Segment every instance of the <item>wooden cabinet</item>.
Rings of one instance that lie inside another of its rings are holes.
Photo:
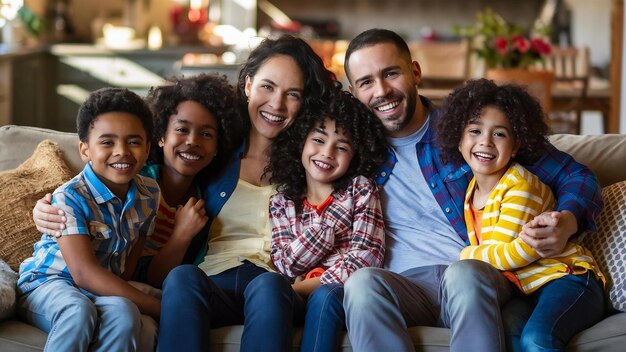
[[[11,93],[11,64],[9,60],[0,60],[0,126],[4,125],[11,124],[12,120]]]
[[[0,125],[13,124],[47,127],[55,127],[53,83],[54,77],[54,60],[51,55],[41,48],[24,49],[24,48],[11,48],[0,50]]]
[[[50,128],[62,131],[74,132],[76,115],[79,107],[92,91],[106,87],[125,87],[144,97],[151,87],[163,84],[166,78],[182,74],[180,61],[186,52],[215,53],[215,49],[204,47],[187,47],[167,48],[155,51],[145,50],[110,50],[88,45],[66,45],[60,44],[29,49],[21,48],[10,51],[0,49],[0,125],[13,124]],[[207,66],[200,69],[211,71]]]

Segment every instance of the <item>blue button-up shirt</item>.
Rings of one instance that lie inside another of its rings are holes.
[[[573,213],[578,220],[578,232],[585,230],[595,231],[596,227],[594,220],[601,210],[603,205],[600,186],[596,177],[588,168],[577,162],[568,154],[558,150],[550,144],[538,161],[531,165],[522,165],[539,177],[541,181],[550,186],[557,199],[557,211],[567,210]],[[468,184],[473,176],[471,170],[467,164],[456,166],[442,161],[441,153],[436,144],[434,126],[441,115],[426,98],[420,97],[422,101],[430,111],[430,123],[428,129],[422,139],[416,145],[416,152],[422,172],[438,204],[457,234],[468,244],[466,227],[463,216],[463,203]],[[390,148],[388,158],[379,170],[376,182],[380,185],[384,185],[392,172],[397,159],[394,153]]]
[[[80,235],[89,236],[97,260],[102,267],[119,276],[124,270],[125,262],[139,236],[148,236],[152,233],[160,192],[158,185],[154,180],[137,175],[131,182],[125,201],[120,200],[100,181],[88,163],[82,172],[53,192],[53,205],[64,211],[67,219],[65,228],[62,232],[62,236],[71,235]],[[57,239],[44,234],[34,246],[33,256],[25,260],[20,266],[20,276],[18,284],[19,293],[26,293],[36,288],[48,280],[57,279],[73,280],[58,245]]]

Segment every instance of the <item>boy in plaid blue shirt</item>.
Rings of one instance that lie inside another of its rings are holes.
[[[159,321],[160,301],[134,288],[126,280],[133,271],[146,237],[151,235],[160,192],[157,184],[154,180],[137,175],[148,156],[152,131],[152,116],[148,107],[140,97],[126,89],[106,88],[92,93],[79,109],[77,120],[80,157],[87,163],[83,171],[53,193],[53,204],[64,211],[67,217],[66,226],[59,238],[43,235],[35,245],[33,256],[25,260],[20,267],[18,312],[23,319],[49,333],[45,351],[136,351],[141,327],[141,312]]]

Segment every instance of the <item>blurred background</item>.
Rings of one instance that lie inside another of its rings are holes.
[[[74,131],[74,119],[77,108],[89,91],[106,86],[125,86],[142,94],[168,76],[213,71],[225,74],[233,80],[250,50],[265,36],[289,33],[300,36],[309,42],[331,70],[346,84],[342,66],[345,49],[349,40],[364,30],[375,27],[388,28],[400,34],[409,42],[413,55],[422,65],[424,77],[420,93],[440,102],[454,86],[466,79],[484,75],[484,68],[476,58],[467,39],[459,35],[458,28],[474,25],[478,11],[490,8],[504,19],[529,29],[540,20],[550,29],[549,40],[554,48],[575,48],[576,55],[567,79],[562,79],[567,70],[549,66],[555,76],[550,110],[556,132],[593,134],[602,133],[626,133],[626,118],[620,112],[623,54],[623,0],[447,0],[443,1],[419,0],[110,0],[0,0],[0,124],[22,124]]]

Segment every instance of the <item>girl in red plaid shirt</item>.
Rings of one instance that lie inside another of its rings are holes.
[[[343,295],[343,282],[360,267],[382,266],[384,251],[384,226],[377,186],[371,179],[386,156],[386,141],[382,124],[370,111],[349,93],[338,90],[329,103],[317,110],[305,112],[301,119],[278,137],[271,150],[271,160],[266,172],[271,174],[271,182],[277,185],[277,194],[270,199],[270,215],[272,227],[271,257],[278,271],[293,280],[293,289],[307,302],[302,350],[314,350],[329,351],[335,348],[344,325],[343,306],[328,304],[340,300],[326,300],[329,295]]]

